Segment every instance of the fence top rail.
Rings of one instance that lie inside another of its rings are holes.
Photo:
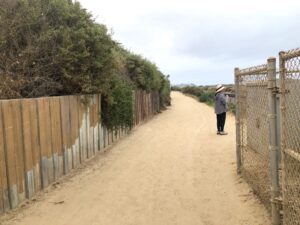
[[[243,69],[239,69],[237,72],[237,76],[241,76],[254,75],[263,74],[267,73],[267,64],[263,64],[261,65],[255,66]]]
[[[300,48],[296,48],[285,52],[284,51],[280,52],[281,59],[286,60],[293,59],[291,58],[299,57],[300,55]]]
[[[88,97],[86,98],[92,97],[96,95],[102,95],[99,93],[95,93],[93,94],[74,94],[66,95],[50,96],[33,97],[32,98],[28,97],[20,98],[22,97],[18,98],[1,99],[0,98],[0,102],[15,101],[21,101],[26,100],[26,101],[30,100],[35,101],[33,100],[44,99],[52,99],[64,97],[70,97],[74,96],[83,97]]]
[[[267,82],[260,82],[262,83],[252,82],[253,83],[250,82],[246,84],[246,87],[263,87],[267,86]]]

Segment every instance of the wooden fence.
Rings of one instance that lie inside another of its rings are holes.
[[[77,167],[82,163],[113,143],[128,133],[128,130],[121,128],[115,132],[109,130],[101,124],[101,96],[98,94],[89,96],[72,96],[50,97],[30,99],[4,100],[0,101],[0,214],[8,210],[16,207],[26,199],[30,199],[36,193],[47,187],[61,177]],[[137,125],[147,120],[159,111],[159,95],[155,92],[149,94],[142,91],[134,91],[133,111],[134,125]]]
[[[134,92],[133,98],[134,104],[133,103],[134,110],[133,108],[134,115],[133,120],[134,118],[134,125],[137,125],[147,120],[153,115],[160,111],[160,103],[159,94],[160,93],[156,92],[147,93],[139,90]]]

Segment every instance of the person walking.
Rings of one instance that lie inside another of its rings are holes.
[[[226,119],[227,105],[226,98],[224,92],[225,88],[224,86],[219,84],[219,85],[216,86],[215,97],[215,112],[217,119],[217,134],[220,135],[227,135],[228,133],[224,131],[224,128]]]

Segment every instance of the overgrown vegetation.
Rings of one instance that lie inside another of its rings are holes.
[[[132,104],[133,100],[132,89],[131,85],[125,80],[119,79],[115,77],[112,82],[112,86],[110,96],[112,96],[109,102],[107,98],[102,98],[102,110],[101,112],[102,116],[102,120],[109,129],[113,129],[120,126],[129,127],[131,128],[133,122],[132,113]]]
[[[170,102],[170,83],[167,77],[153,63],[139,55],[130,52],[117,42],[113,40],[105,25],[96,23],[90,14],[77,2],[70,0],[0,0],[0,99],[80,94],[102,93],[103,98],[102,102],[103,110],[102,117],[105,123],[110,126],[124,125],[131,126],[132,119],[128,118],[132,115],[132,96],[128,93],[135,89],[140,89],[148,91],[159,91],[162,102],[162,107]]]
[[[162,79],[159,91],[160,99],[160,104],[161,108],[165,108],[166,106],[170,106],[171,104],[171,96],[170,98],[171,90],[171,85],[169,80],[169,76],[167,76],[167,79]]]
[[[179,91],[185,94],[191,95],[196,97],[200,102],[206,103],[209,105],[213,105],[214,103],[214,97],[215,89],[214,87],[206,86],[200,86],[191,85],[182,87],[177,87],[175,86],[171,88],[174,90]]]
[[[177,91],[179,91],[185,94],[194,96],[196,98],[201,102],[205,103],[211,106],[213,106],[215,101],[215,86],[201,86],[190,85],[181,87],[177,86],[173,86],[172,89],[172,90]],[[227,105],[228,107],[228,111],[235,113],[235,104],[231,102],[230,101]],[[227,91],[229,95],[234,96],[233,89],[232,85],[226,85]]]

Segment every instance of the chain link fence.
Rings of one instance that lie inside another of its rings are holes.
[[[270,187],[269,166],[268,143],[268,109],[267,74],[267,65],[262,65],[258,66],[237,71],[238,93],[238,97],[237,101],[239,109],[239,121],[241,160],[242,166],[241,171],[243,176],[251,186],[255,195],[256,193],[266,207],[266,208],[270,209]]]
[[[235,72],[236,100],[237,113],[236,114],[236,124],[237,160],[238,170],[250,185],[255,193],[270,212],[272,217],[272,225],[300,225],[300,108],[300,48],[279,53],[279,71],[280,77],[276,76],[276,58],[269,58],[266,64],[241,70],[236,67]]]
[[[300,49],[295,49],[290,51],[280,53],[280,72],[281,77],[280,88],[282,93],[281,100],[281,109],[282,121],[281,123],[282,135],[281,139],[282,143],[283,177],[283,225],[300,225],[300,135],[299,137],[300,131]]]

